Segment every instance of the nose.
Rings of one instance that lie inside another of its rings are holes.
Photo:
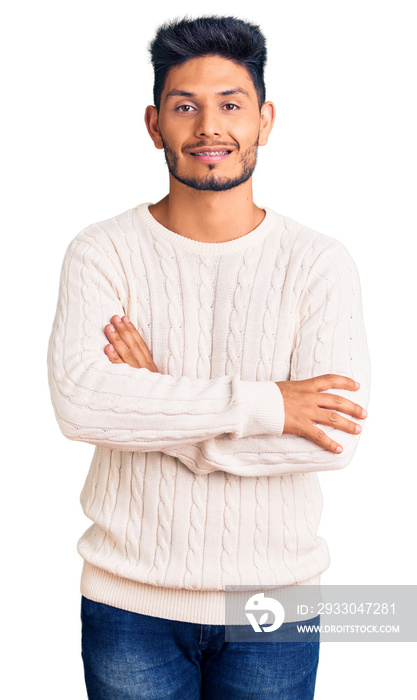
[[[204,136],[207,137],[218,137],[222,135],[221,116],[217,109],[213,109],[206,107],[205,108],[201,108],[198,119],[196,121],[196,136],[200,138]]]

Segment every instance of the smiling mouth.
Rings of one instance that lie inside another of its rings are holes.
[[[202,163],[216,164],[227,158],[232,151],[228,149],[205,149],[207,150],[195,151],[190,151],[189,154],[195,159]]]
[[[232,152],[229,150],[217,150],[215,151],[207,151],[191,152],[190,155],[195,156],[216,156],[227,155]]]

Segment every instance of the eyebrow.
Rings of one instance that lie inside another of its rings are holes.
[[[197,96],[196,93],[193,93],[178,89],[174,88],[167,94],[166,99],[176,96],[184,97],[189,98],[193,98]],[[248,97],[248,92],[242,88],[238,87],[237,88],[233,88],[223,91],[216,93],[216,95],[223,96],[238,94],[242,94]]]
[[[238,87],[239,88],[235,88],[223,91],[217,94],[224,96],[236,94],[242,94],[246,96],[248,96],[248,92],[242,88]]]

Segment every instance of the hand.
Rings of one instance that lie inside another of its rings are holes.
[[[342,446],[330,438],[315,424],[329,425],[348,433],[357,434],[361,432],[360,425],[343,417],[339,412],[361,419],[366,418],[367,412],[361,406],[339,395],[321,393],[333,388],[355,391],[359,388],[359,384],[347,377],[329,374],[316,377],[309,380],[276,382],[283,396],[285,416],[284,432],[305,437],[331,452],[338,453],[343,451]]]
[[[110,361],[114,364],[125,363],[135,368],[145,368],[153,372],[159,372],[145,342],[135,327],[125,315],[121,318],[116,315],[111,318],[111,324],[106,325],[104,330],[110,344],[105,346],[104,351]]]

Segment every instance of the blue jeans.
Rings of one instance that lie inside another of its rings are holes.
[[[83,597],[81,610],[82,628],[82,653],[86,685],[89,700],[243,700],[309,700],[313,699],[319,655],[319,633],[315,633],[317,641],[307,642],[225,642],[225,625],[209,625],[177,621],[124,611],[118,608],[94,602]],[[309,624],[319,624],[319,618],[314,618]]]

